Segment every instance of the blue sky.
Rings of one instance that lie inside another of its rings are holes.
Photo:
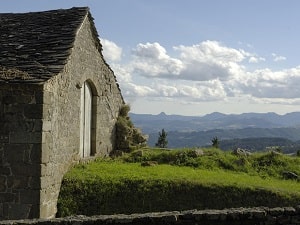
[[[224,1],[220,0],[108,0],[79,1],[71,0],[0,0],[0,12],[20,12],[39,11],[77,6],[89,6],[95,22],[103,47],[103,53],[106,60],[114,71],[126,102],[130,104],[133,112],[157,114],[163,111],[169,114],[194,115],[202,115],[216,111],[224,113],[265,112],[275,112],[282,114],[300,110],[300,64],[299,60],[300,48],[299,42],[300,38],[300,1],[296,0],[228,0]]]

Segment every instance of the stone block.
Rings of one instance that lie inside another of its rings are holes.
[[[11,95],[7,95],[7,96],[2,97],[2,100],[3,104],[8,105],[15,103],[16,103],[16,96]]]
[[[34,127],[33,131],[36,132],[41,132],[43,129],[43,120],[41,119],[36,119],[34,120],[33,121]]]
[[[3,203],[0,203],[0,221],[4,219],[3,205]]]
[[[30,176],[32,177],[28,177],[28,187],[34,189],[40,189],[41,187],[40,177],[38,176]]]
[[[46,132],[47,132],[51,131],[52,127],[52,125],[51,121],[47,120],[45,120],[43,121],[42,130]]]
[[[38,164],[26,164],[16,163],[18,164],[14,164],[11,166],[12,174],[14,174],[16,176],[39,176],[40,174],[40,165]]]
[[[56,140],[56,143],[59,143],[62,139],[62,137],[58,138],[60,139],[55,139],[53,138],[53,134],[50,132],[42,132],[42,139],[41,143],[47,144],[51,145],[49,144],[53,143],[53,140]]]
[[[0,193],[0,202],[3,203],[10,202],[14,202],[17,198],[16,194],[12,193]]]
[[[7,177],[5,176],[0,176],[0,192],[6,192],[7,188]]]
[[[28,182],[28,177],[26,176],[9,176],[7,179],[7,184],[8,188],[15,190],[27,188],[29,187]]]
[[[32,205],[30,204],[25,204],[9,203],[7,209],[7,218],[10,219],[15,219],[13,220],[19,219],[30,218],[31,211]]]
[[[30,95],[25,95],[20,91],[19,90],[20,94],[14,93],[17,97],[18,95],[18,98],[16,98],[16,103],[21,104],[31,104],[35,102],[35,100],[34,96]]]
[[[9,141],[9,135],[5,133],[0,133],[0,143],[8,143]]]
[[[26,152],[31,147],[27,144],[8,144],[10,145],[6,145],[4,149],[4,153],[9,163],[24,162],[25,151]]]
[[[39,203],[40,199],[40,191],[38,190],[30,189],[26,189],[24,190],[20,190],[20,203],[23,204],[35,204]]]
[[[43,97],[43,101],[42,103],[47,105],[51,105],[53,101],[54,97],[54,94],[52,92],[46,91],[45,90]]]
[[[42,140],[42,136],[41,132],[11,132],[9,137],[10,143],[15,144],[35,143],[41,143]]]
[[[42,204],[40,207],[40,218],[54,218],[57,211],[57,209],[56,204]]]
[[[0,164],[0,175],[11,175],[11,168],[6,166],[1,166]]]
[[[23,105],[17,104],[11,104],[7,105],[4,105],[3,109],[3,113],[6,114],[16,115],[17,114],[23,114]]]
[[[41,154],[41,159],[40,157],[41,163],[49,163],[50,161],[50,144],[46,143],[44,143],[43,145],[42,143],[42,148],[40,152]]]
[[[43,144],[37,143],[36,144],[32,144],[32,147],[30,153],[30,162],[35,163],[42,163],[42,148]]]
[[[35,98],[36,104],[43,104],[44,102],[44,98],[43,100],[44,96],[44,95],[43,91],[36,91],[35,94]]]
[[[24,114],[26,118],[31,119],[42,119],[43,117],[43,105],[41,104],[27,104],[29,105],[25,105],[24,110]]]

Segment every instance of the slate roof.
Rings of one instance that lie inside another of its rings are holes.
[[[64,9],[41,12],[19,13],[0,13],[0,82],[26,82],[35,83],[44,82],[60,72],[64,67],[71,52],[75,39],[76,33],[87,15],[89,17],[92,24],[93,37],[98,40],[95,41],[101,55],[101,47],[95,27],[88,7],[76,7],[69,9]]]

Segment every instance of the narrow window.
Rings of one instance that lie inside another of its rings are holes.
[[[93,97],[91,88],[88,82],[84,82],[84,84],[81,89],[81,115],[80,136],[80,156],[83,157],[89,157],[91,154],[91,148],[92,140],[91,142],[92,136],[92,108],[93,104],[92,103],[92,99]]]

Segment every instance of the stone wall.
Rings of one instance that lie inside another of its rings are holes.
[[[200,211],[194,210],[179,212],[174,212],[148,213],[143,214],[121,215],[107,215],[88,217],[82,216],[78,216],[48,220],[31,220],[9,221],[0,221],[0,225],[41,225],[45,224],[60,225],[67,225],[71,224],[82,225],[104,225],[108,224],[112,225],[116,224],[131,225],[135,225],[139,224],[144,225],[188,225],[202,224],[207,225],[256,225],[277,225],[281,224],[290,225],[300,225],[300,206],[297,207],[277,208],[268,208],[264,207],[254,208],[242,208],[218,210],[202,210]]]
[[[17,84],[1,84],[0,87],[0,219],[19,218],[31,218],[39,216],[40,180],[41,164],[40,166],[41,150],[43,143],[42,137],[43,125],[42,115],[43,105],[43,89],[41,85]]]
[[[9,84],[1,83],[0,88],[0,220],[28,218],[55,218],[57,201],[63,176],[71,165],[81,160],[79,152],[80,144],[80,125],[81,89],[84,82],[88,82],[92,88],[93,98],[92,153],[91,157],[108,155],[114,149],[115,133],[115,124],[121,106],[124,102],[112,71],[106,63],[99,51],[101,46],[94,38],[89,16],[87,16],[77,33],[76,39],[69,59],[62,72],[42,84]]]
[[[114,129],[120,108],[123,103],[123,100],[112,71],[105,62],[99,53],[95,41],[92,37],[92,32],[89,19],[86,17],[85,21],[78,32],[70,58],[63,72],[57,76],[51,79],[45,84],[44,93],[44,107],[43,111],[44,125],[44,130],[43,137],[45,141],[43,148],[41,175],[41,199],[40,218],[54,217],[56,212],[56,205],[62,179],[64,174],[69,168],[71,164],[80,160],[79,154],[80,138],[80,123],[81,89],[85,81],[88,81],[92,89],[93,95],[93,111],[92,154],[95,156],[102,156],[107,155],[114,149]]]

